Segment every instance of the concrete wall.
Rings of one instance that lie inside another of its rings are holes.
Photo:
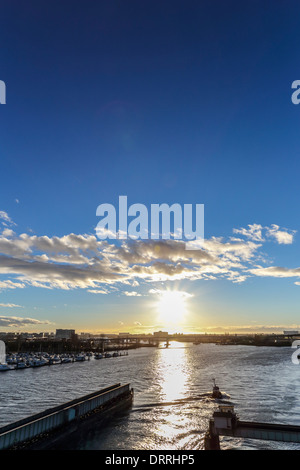
[[[117,385],[94,393],[52,409],[26,419],[22,420],[0,429],[0,450],[6,449],[20,443],[31,439],[43,433],[48,432],[67,424],[80,417],[106,404],[112,400],[130,393],[130,385],[128,384],[122,386],[118,384]]]

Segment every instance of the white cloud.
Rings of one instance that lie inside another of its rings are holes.
[[[257,276],[266,277],[276,277],[281,278],[296,277],[300,277],[300,268],[293,268],[277,267],[274,266],[270,267],[259,267],[252,269],[249,270],[249,272]]]
[[[22,306],[10,303],[0,303],[0,307],[13,308],[25,308]]]
[[[108,294],[109,292],[107,290],[101,289],[88,289],[87,291],[94,294]]]
[[[5,281],[0,281],[0,291],[6,289],[26,288],[26,284],[24,283],[18,282],[14,282],[10,280],[3,280]]]
[[[5,228],[2,232],[2,237],[11,237],[15,235],[15,232],[12,230],[8,228]]]
[[[233,232],[249,238],[254,241],[263,242],[265,241],[265,237],[272,237],[280,244],[292,244],[296,231],[286,230],[288,229],[281,229],[277,224],[272,224],[271,227],[264,227],[259,224],[249,224],[247,228],[233,229]],[[265,235],[262,234],[265,233]]]
[[[133,296],[138,297],[136,296],[140,296],[142,295],[135,291],[124,291],[123,294],[127,296]]]
[[[0,211],[0,220],[1,218],[4,222],[1,223],[4,225],[10,224],[12,225],[16,225],[5,211]]]
[[[253,223],[246,228],[234,229],[235,233],[239,233],[239,238],[230,238],[212,237],[204,241],[201,249],[185,250],[185,242],[172,240],[124,240],[120,245],[97,239],[94,235],[73,233],[60,237],[38,236],[25,233],[17,235],[7,227],[0,237],[0,274],[3,278],[0,282],[0,289],[22,288],[29,286],[41,288],[70,290],[75,289],[85,289],[92,294],[107,294],[114,290],[122,291],[122,287],[127,286],[135,288],[146,282],[193,280],[207,280],[225,279],[234,283],[244,282],[251,276],[262,276],[285,277],[300,276],[297,271],[286,268],[263,267],[256,264],[263,261],[260,250],[266,240],[263,234],[282,244],[290,243],[295,232],[273,225],[269,228]],[[133,291],[126,290],[122,293],[128,296],[141,296],[137,289]]]
[[[234,233],[240,234],[249,238],[254,241],[260,241],[258,242],[264,241],[262,234],[263,227],[259,224],[249,224],[247,230],[246,228],[234,229],[233,230]]]
[[[275,238],[278,243],[281,244],[291,244],[293,243],[294,235],[297,231],[294,231],[280,230],[280,226],[273,224],[268,230],[267,235]]]
[[[52,324],[51,322],[47,320],[41,321],[36,319],[30,318],[24,318],[12,316],[4,316],[0,315],[0,326],[3,327],[20,327],[28,325],[47,324]]]

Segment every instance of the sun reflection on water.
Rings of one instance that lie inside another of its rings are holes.
[[[161,389],[160,392],[161,400],[169,402],[183,398],[188,394],[188,380],[189,376],[186,352],[185,348],[176,347],[176,349],[171,348],[161,349],[158,351],[160,352],[158,360],[158,372],[160,380],[160,385]]]
[[[152,438],[158,445],[161,449],[178,448],[191,438],[189,437],[191,420],[187,413],[182,413],[182,408],[185,404],[179,401],[190,396],[189,386],[190,380],[190,369],[188,364],[187,349],[179,343],[174,342],[167,348],[162,348],[157,350],[157,361],[156,365],[157,381],[159,388],[159,394],[160,402],[166,405],[161,409],[155,411],[159,413],[159,420],[155,420],[155,424],[152,429]]]

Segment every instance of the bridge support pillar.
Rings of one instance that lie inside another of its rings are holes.
[[[219,434],[216,434],[214,427],[214,423],[213,420],[210,420],[209,425],[209,430],[205,433],[204,442],[204,450],[220,450],[220,441]]]
[[[204,449],[207,450],[220,450],[220,442],[219,435],[215,433],[213,428],[213,424],[211,421],[210,424],[209,429],[206,433],[204,439]]]

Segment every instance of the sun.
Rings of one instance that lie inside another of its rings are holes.
[[[159,321],[165,325],[163,326],[174,326],[178,325],[182,323],[187,312],[187,298],[192,295],[182,291],[168,291],[159,291],[159,299],[157,304],[157,308],[159,315]]]

